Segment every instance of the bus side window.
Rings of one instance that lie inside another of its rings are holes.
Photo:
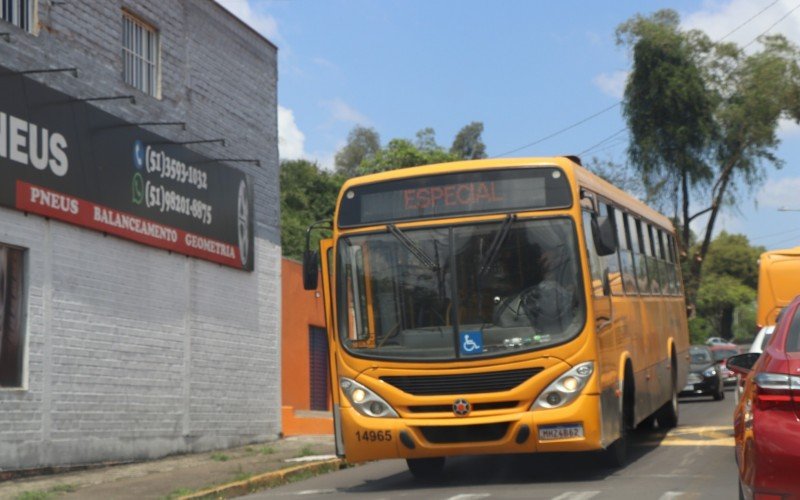
[[[675,282],[674,265],[672,264],[671,257],[668,247],[668,241],[667,236],[663,230],[658,230],[658,237],[659,253],[663,268],[663,273],[666,284],[665,285],[664,293],[670,295],[674,295],[675,291]]]
[[[616,252],[612,254],[601,258],[603,266],[608,269],[608,274],[609,284],[612,295],[624,295],[623,275],[620,264],[619,252]],[[615,208],[604,202],[599,202],[599,215],[609,217],[613,226],[615,223]],[[617,249],[619,250],[619,241],[617,241]]]
[[[671,234],[669,237],[669,247],[673,257],[673,262],[675,277],[675,294],[679,296],[683,295],[682,283],[680,269],[680,261],[676,243],[674,238]]]
[[[665,285],[666,281],[663,270],[663,267],[660,261],[657,236],[658,230],[648,223],[647,228],[647,233],[650,244],[648,248],[649,250],[650,261],[655,271],[655,275],[654,286],[652,290],[654,294],[664,294],[666,286]]]
[[[637,270],[637,279],[639,291],[641,295],[650,295],[650,287],[649,274],[651,271],[648,266],[645,251],[645,246],[642,234],[642,222],[635,218],[635,234],[630,235],[634,238],[634,248],[635,262]]]
[[[601,259],[597,253],[594,240],[592,233],[591,212],[584,210],[582,213],[584,233],[584,238],[587,252],[587,256],[591,278],[592,295],[598,297],[604,296],[606,287],[603,286],[604,270],[602,266]]]
[[[639,291],[638,289],[636,276],[637,270],[635,265],[634,248],[631,238],[630,223],[630,215],[617,209],[616,213],[617,219],[617,227],[620,257],[626,294],[631,295],[638,295]]]
[[[653,246],[652,229],[653,229],[651,225],[643,222],[642,226],[644,239],[645,250],[648,269],[648,274],[650,278],[650,290],[653,295],[659,295],[661,292],[661,279],[655,252]]]

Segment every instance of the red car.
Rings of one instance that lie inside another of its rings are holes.
[[[771,499],[800,498],[800,396],[800,295],[785,308],[785,313],[776,326],[772,340],[761,354],[750,353],[734,356],[728,359],[727,366],[745,379],[744,391],[734,411],[735,452],[739,473],[740,498]]]

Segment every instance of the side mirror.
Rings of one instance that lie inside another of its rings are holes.
[[[739,375],[745,376],[749,374],[756,362],[760,358],[760,353],[745,353],[728,358],[726,366],[733,372]]]
[[[316,290],[318,285],[319,261],[318,252],[309,250],[305,250],[303,254],[303,284],[305,290]]]
[[[606,216],[599,216],[592,213],[592,232],[597,252],[599,256],[607,256],[616,252],[616,244],[613,223],[612,219]]]

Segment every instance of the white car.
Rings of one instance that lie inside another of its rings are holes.
[[[767,344],[774,330],[775,325],[769,325],[761,328],[757,334],[748,352],[753,353],[762,353]]]
[[[724,339],[720,337],[711,337],[706,340],[705,344],[710,346],[722,344],[730,344],[730,341]]]
[[[758,332],[748,351],[750,353],[762,353],[774,331],[775,325],[769,325],[761,328]],[[740,395],[743,391],[743,381],[740,376],[737,376],[736,390],[734,392],[735,403],[738,403]]]

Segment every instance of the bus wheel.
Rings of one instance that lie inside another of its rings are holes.
[[[433,481],[441,478],[441,474],[444,466],[445,461],[445,457],[434,457],[430,458],[406,459],[409,470],[415,479],[423,481]]]
[[[675,371],[673,368],[672,392],[670,400],[665,403],[657,412],[656,417],[658,424],[661,429],[670,429],[676,427],[678,424],[679,416],[678,401],[675,375]]]
[[[602,452],[602,458],[603,462],[607,467],[615,469],[623,467],[627,464],[628,452],[628,443],[630,431],[633,427],[632,423],[634,419],[633,414],[634,389],[632,384],[633,376],[629,373],[629,369],[626,369],[626,377],[622,397],[623,397],[620,427],[620,434],[617,440],[612,443],[607,449]]]

